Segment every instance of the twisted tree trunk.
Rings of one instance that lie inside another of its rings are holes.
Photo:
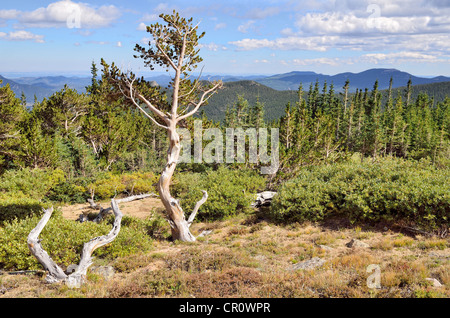
[[[180,138],[175,129],[170,129],[168,132],[170,143],[168,153],[168,158],[167,163],[160,177],[158,184],[158,191],[162,202],[168,215],[172,233],[172,237],[174,240],[178,240],[186,242],[194,242],[196,239],[191,233],[189,229],[201,205],[206,201],[208,196],[206,191],[203,191],[203,195],[202,200],[198,201],[188,220],[186,220],[183,210],[179,203],[179,201],[171,196],[170,191],[170,183],[179,158],[181,149]]]

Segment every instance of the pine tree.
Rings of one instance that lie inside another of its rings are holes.
[[[0,175],[7,166],[13,165],[13,161],[17,156],[20,144],[20,129],[19,125],[26,113],[25,109],[20,100],[16,98],[14,93],[11,89],[9,83],[5,86],[0,88]]]
[[[48,168],[55,167],[56,162],[58,161],[57,154],[55,151],[55,140],[50,136],[44,134],[41,128],[41,120],[32,112],[26,116],[21,124],[22,129],[19,159],[23,166],[31,167],[35,169],[40,168]]]

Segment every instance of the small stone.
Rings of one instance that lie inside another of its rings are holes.
[[[333,251],[334,249],[334,248],[324,245],[318,245],[319,247],[320,248],[327,251]]]
[[[442,287],[442,285],[437,279],[433,278],[424,278],[428,281],[431,282],[433,287]]]
[[[203,231],[200,235],[197,236],[200,237],[204,237],[212,233],[212,230],[207,230]]]
[[[349,248],[358,247],[365,248],[369,248],[370,246],[368,244],[356,239],[353,239],[345,245]]]
[[[68,266],[65,272],[68,275],[73,274],[71,273],[75,272],[78,267],[78,265],[72,264]]]
[[[295,264],[289,269],[294,270],[301,270],[299,269],[306,270],[311,270],[315,268],[320,267],[325,263],[325,260],[318,257],[314,257],[314,258]]]
[[[106,279],[104,280],[108,280],[110,279],[114,276],[115,272],[114,268],[111,266],[92,266],[90,270],[91,270],[92,273],[103,276]]]

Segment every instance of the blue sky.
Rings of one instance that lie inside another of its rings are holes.
[[[422,76],[450,75],[450,0],[317,0],[273,1],[269,0],[249,1],[245,0],[209,1],[98,0],[92,1],[63,0],[59,1],[30,0],[10,1],[0,0],[0,74],[14,75],[35,74],[88,75],[92,60],[98,64],[102,57],[125,68],[146,76],[150,74],[140,60],[133,58],[135,43],[145,44],[150,40],[144,26],[160,21],[159,13],[170,13],[174,9],[200,23],[199,29],[206,32],[206,36],[202,39],[200,55],[204,58],[204,72],[211,74],[275,74],[293,71],[313,71],[331,75],[346,71],[357,72],[372,68],[395,68]]]

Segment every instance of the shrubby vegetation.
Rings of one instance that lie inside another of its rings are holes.
[[[80,256],[84,243],[95,237],[107,234],[111,230],[112,220],[98,224],[93,222],[87,222],[81,223],[63,218],[60,212],[56,211],[40,235],[43,247],[54,261],[64,269],[71,264],[79,264]],[[26,240],[27,236],[40,220],[40,216],[35,215],[21,220],[15,219],[4,224],[0,229],[0,268],[8,270],[29,270],[42,268],[34,256],[30,254]],[[152,239],[148,234],[149,230],[155,231],[155,223],[156,219],[152,218],[145,220],[134,220],[130,218],[124,218],[120,233],[114,242],[102,248],[95,251],[93,255],[98,258],[111,260],[117,257],[127,256],[142,251],[148,251],[152,245]]]
[[[287,222],[320,221],[332,216],[341,215],[353,221],[405,221],[410,224],[433,229],[449,223],[450,213],[450,169],[437,169],[424,159],[418,162],[392,158],[384,158],[376,162],[366,159],[361,162],[357,155],[353,159],[347,162],[325,165],[302,169],[298,176],[286,182],[281,186],[278,194],[274,199],[270,214],[276,221]]]
[[[201,200],[202,194],[202,190],[208,190],[208,199],[202,206],[198,214],[198,218],[202,220],[214,220],[221,219],[237,215],[237,214],[251,211],[251,204],[255,199],[255,194],[259,191],[264,190],[266,181],[264,177],[260,175],[255,171],[248,169],[242,169],[235,170],[225,167],[219,167],[217,170],[200,173],[181,173],[177,175],[173,186],[175,196],[179,198],[181,203],[182,207],[188,211],[193,209],[197,201]]]

